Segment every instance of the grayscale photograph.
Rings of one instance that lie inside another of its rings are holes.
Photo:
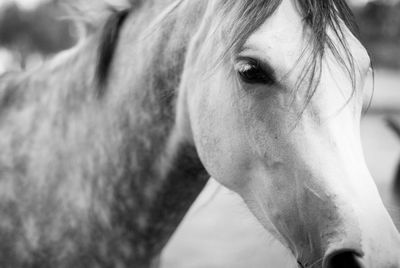
[[[0,268],[400,268],[400,0],[0,0]]]

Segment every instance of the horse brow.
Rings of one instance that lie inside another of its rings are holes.
[[[115,52],[117,46],[121,28],[124,22],[128,16],[131,10],[129,9],[125,9],[120,11],[114,11],[109,17],[105,23],[102,30],[99,42],[96,71],[96,78],[98,85],[98,96],[101,97],[104,93],[107,82],[110,69]]]

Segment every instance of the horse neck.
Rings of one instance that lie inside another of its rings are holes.
[[[109,76],[102,96],[98,96],[95,72],[99,36],[94,36],[71,51],[67,52],[39,69],[7,78],[0,85],[0,108],[9,112],[1,115],[32,122],[19,130],[22,134],[29,133],[25,142],[42,146],[48,153],[45,159],[35,158],[35,152],[22,150],[28,146],[21,146],[19,154],[29,155],[32,169],[26,172],[25,185],[32,183],[32,189],[40,189],[40,196],[55,196],[53,213],[52,218],[68,218],[80,223],[75,217],[82,217],[82,226],[78,229],[59,230],[74,227],[54,224],[49,217],[46,227],[49,232],[73,233],[82,240],[82,250],[90,251],[77,255],[93,255],[108,262],[120,258],[136,267],[146,267],[150,258],[158,254],[206,183],[208,176],[199,159],[193,143],[184,139],[176,123],[177,103],[181,77],[183,72],[187,48],[202,18],[206,1],[185,1],[151,31],[147,30],[149,25],[148,18],[155,17],[164,8],[163,4],[145,4],[129,15],[122,28],[109,72]],[[91,244],[85,240],[87,233],[93,238]],[[39,194],[32,190],[30,194],[36,198]],[[59,199],[69,206],[60,206]],[[45,212],[37,217],[47,217]],[[67,191],[67,195],[57,195]],[[88,244],[93,246],[84,248]]]
[[[146,259],[159,253],[180,222],[192,203],[203,188],[208,177],[197,155],[196,149],[192,143],[184,140],[176,125],[176,106],[181,75],[183,71],[187,47],[200,20],[199,13],[200,6],[184,4],[170,13],[162,22],[152,27],[152,31],[148,30],[148,17],[156,17],[163,5],[138,11],[131,15],[121,31],[119,43],[116,49],[104,98],[103,103],[115,112],[113,120],[119,128],[121,135],[121,157],[118,164],[124,168],[114,187],[119,196],[114,209],[114,220],[125,223],[129,226],[131,239],[138,248],[135,250],[141,259]]]

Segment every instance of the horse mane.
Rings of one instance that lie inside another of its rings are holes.
[[[94,2],[85,0],[71,0],[67,1],[59,0],[58,4],[60,4],[69,15],[65,18],[72,21],[78,34],[78,41],[86,40],[90,35],[98,34],[96,53],[97,54],[95,66],[95,80],[98,89],[97,96],[103,95],[107,83],[108,75],[112,61],[118,42],[120,31],[126,19],[130,13],[139,8],[147,1],[143,0],[124,0],[114,4],[109,3],[105,0],[97,1]]]
[[[131,10],[129,9],[124,9],[120,11],[114,11],[109,17],[105,23],[101,32],[99,43],[96,70],[96,78],[98,85],[98,95],[101,96],[104,94],[104,89],[107,82],[108,74],[114,54],[118,41],[120,30],[123,24]]]
[[[103,96],[106,88],[109,71],[112,64],[114,53],[118,43],[120,31],[128,15],[144,5],[144,3],[151,4],[149,0],[127,0],[129,5],[125,8],[122,9],[110,8],[111,13],[106,20],[101,29],[98,49],[97,54],[97,60],[95,76],[98,90],[97,94],[99,97]],[[182,0],[171,1],[173,4],[168,8],[165,13],[160,14],[160,17],[156,19],[156,24],[152,26],[155,27],[161,24],[168,16],[175,9],[181,4]]]
[[[127,0],[129,6],[120,10],[110,7],[111,13],[102,27],[100,36],[96,69],[96,78],[98,86],[98,96],[101,97],[104,93],[107,82],[109,72],[116,47],[118,43],[119,35],[122,26],[124,22],[128,16],[132,11],[137,9],[143,5],[147,0]]]

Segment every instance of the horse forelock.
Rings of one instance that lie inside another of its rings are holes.
[[[346,26],[355,36],[358,36],[358,29],[353,17],[353,14],[344,0],[297,0],[297,5],[302,15],[304,24],[312,30],[311,40],[302,52],[299,61],[306,56],[306,65],[298,80],[296,89],[305,83],[307,90],[307,99],[304,107],[306,107],[316,90],[320,82],[321,74],[321,66],[323,58],[327,51],[332,52],[338,62],[343,68],[351,80],[353,89],[353,95],[355,91],[356,66],[345,37],[345,30]],[[223,26],[224,36],[227,36],[226,48],[223,55],[219,59],[224,58],[230,53],[238,50],[252,33],[256,30],[275,12],[282,2],[282,0],[254,0],[234,1],[222,0],[219,5],[220,19],[219,25]],[[328,29],[331,29],[333,33],[333,38],[328,35]],[[333,39],[339,40],[339,44],[335,43]]]

